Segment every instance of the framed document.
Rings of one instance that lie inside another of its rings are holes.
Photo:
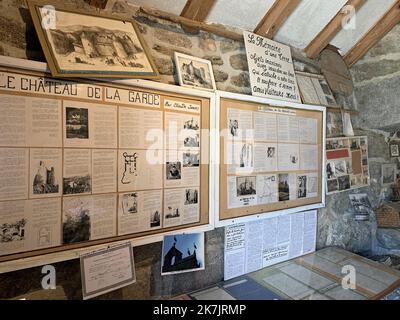
[[[86,254],[81,255],[80,260],[82,284],[82,292],[84,300],[92,298],[115,290],[136,282],[136,278],[132,248],[130,243],[124,244],[101,250]]]

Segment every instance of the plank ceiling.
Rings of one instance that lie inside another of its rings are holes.
[[[375,44],[400,21],[400,0],[162,0],[127,0],[131,4],[159,10],[198,21],[214,24],[220,24],[258,33],[262,35],[303,50],[314,59],[329,43],[338,48],[349,67],[359,59]],[[349,4],[358,10],[353,24],[354,28],[343,29],[341,21],[348,11],[342,10]]]

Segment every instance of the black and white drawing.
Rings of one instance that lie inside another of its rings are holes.
[[[135,177],[137,177],[138,173],[137,171],[138,161],[139,154],[137,152],[127,153],[129,152],[125,152],[121,155],[123,156],[124,166],[124,171],[121,178],[121,183],[124,184],[130,184]]]
[[[177,180],[182,178],[181,175],[182,170],[180,161],[175,161],[177,162],[166,162],[166,179],[169,180]]]
[[[8,223],[6,223],[0,224],[0,243],[4,243],[18,241],[25,240],[25,229],[27,222],[26,218],[22,218],[22,219]]]
[[[242,147],[240,152],[239,167],[242,168],[249,168],[253,167],[253,145],[248,143],[244,143]]]
[[[289,174],[279,174],[278,177],[278,187],[279,201],[288,201],[290,196],[290,189],[289,178]]]
[[[131,193],[127,194],[124,194],[122,197],[122,209],[123,215],[128,215],[137,214],[138,212],[138,194],[136,193]]]
[[[307,175],[297,176],[298,182],[297,188],[298,198],[306,198],[307,194]]]
[[[90,210],[88,204],[82,201],[76,208],[72,208],[66,211],[64,215],[63,226],[63,243],[66,244],[79,242],[86,241],[90,241],[91,231],[91,223]]]
[[[200,163],[200,156],[199,152],[184,152],[183,155],[183,167],[198,167]]]
[[[89,139],[89,116],[87,108],[82,108],[66,107],[66,117],[65,121],[66,129],[66,139]]]
[[[99,77],[130,77],[153,78],[158,76],[151,57],[147,55],[145,44],[133,21],[123,20],[92,15],[75,12],[64,11],[60,9],[52,10],[32,4],[31,13],[37,16],[39,23],[35,21],[35,25],[43,44],[48,50],[45,50],[53,75],[58,76],[66,75],[73,76],[95,75]],[[49,18],[49,13],[56,22],[50,27],[44,28]]]
[[[186,189],[185,192],[185,200],[184,204],[187,205],[194,204],[198,204],[198,190],[196,189]]]
[[[175,63],[177,68],[180,86],[184,86],[193,87],[201,89],[211,90],[215,90],[216,88],[212,67],[211,62],[207,60],[175,52]]]
[[[45,162],[41,160],[37,165],[36,173],[33,179],[33,194],[44,194],[59,193],[59,185],[57,180],[56,182],[56,177],[55,170],[54,166],[48,167]]]
[[[255,195],[256,193],[256,178],[255,176],[252,176],[248,177],[238,177],[236,178],[237,196],[239,197],[249,195]]]
[[[92,188],[91,183],[91,177],[88,173],[87,175],[83,176],[63,177],[63,194],[75,194],[86,193],[90,193]]]

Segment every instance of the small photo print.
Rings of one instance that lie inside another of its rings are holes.
[[[279,197],[279,201],[288,201],[290,196],[289,176],[289,174],[279,174],[278,177],[278,183],[279,181],[278,187]]]
[[[89,139],[89,123],[88,108],[82,108],[66,107],[66,139]]]
[[[44,194],[50,194],[59,192],[59,185],[56,179],[56,175],[54,166],[47,166],[44,160],[40,160],[36,165],[35,169],[36,173],[33,179],[33,194],[37,195]]]
[[[350,181],[350,176],[346,175],[348,176],[344,176],[338,177],[339,191],[346,190],[350,189],[351,188]]]
[[[179,161],[175,161],[177,162],[166,162],[166,179],[169,180],[177,180],[181,179],[181,162]]]
[[[200,161],[200,156],[199,152],[184,152],[183,155],[183,167],[199,167]]]
[[[198,204],[198,190],[196,189],[186,189],[185,192],[185,201],[184,203],[185,205]]]
[[[157,210],[151,214],[150,222],[150,226],[151,228],[160,227],[161,223],[161,221],[160,212]]]
[[[360,148],[360,140],[358,139],[350,139],[350,146],[352,151],[355,150],[359,150]]]
[[[199,127],[199,123],[197,119],[191,118],[193,119],[188,120],[184,122],[184,129],[187,130],[199,130],[200,126]]]
[[[387,185],[394,184],[396,181],[396,174],[397,168],[395,164],[383,164],[382,167],[382,184]]]
[[[16,221],[0,224],[0,243],[5,243],[25,240],[25,228],[27,223],[27,219],[23,218],[21,219]]]
[[[330,193],[334,192],[339,191],[339,187],[337,178],[332,180],[327,180],[327,192]]]
[[[123,215],[128,215],[137,214],[138,212],[138,194],[136,193],[131,193],[127,194],[123,194],[122,197],[122,207]]]
[[[179,81],[180,85],[183,86],[193,87],[201,89],[211,90],[215,90],[216,88],[212,67],[211,62],[207,60],[175,52],[175,64],[177,68]]]
[[[233,137],[237,137],[238,135],[239,125],[239,121],[236,119],[230,119],[229,122],[229,127],[230,135]]]
[[[71,194],[90,193],[91,191],[91,177],[89,174],[84,176],[64,177],[63,180],[63,194],[67,194],[65,195]]]
[[[76,203],[77,207],[71,207],[66,210],[64,206],[63,231],[63,243],[67,244],[85,241],[89,241],[91,236],[91,221],[89,204],[83,200]]]
[[[339,176],[343,175],[348,174],[347,164],[345,160],[341,160],[343,161],[336,161],[334,162],[335,168],[335,176]]]
[[[236,179],[237,191],[237,195],[238,197],[250,195],[256,195],[256,179],[255,175],[250,177],[237,177]]]
[[[180,213],[180,208],[176,207],[167,206],[167,212],[165,216],[165,219],[168,219],[177,218],[181,216]]]
[[[196,134],[191,134],[184,138],[184,147],[190,147],[195,148],[199,147],[200,143],[200,136],[197,132]]]
[[[297,188],[298,194],[298,198],[306,198],[307,194],[307,176],[305,175],[301,176],[299,176],[297,177],[298,181],[297,180],[298,184]]]
[[[276,156],[276,147],[268,147],[267,150],[267,157],[268,159],[275,158]]]
[[[184,234],[168,235],[164,236],[162,254],[162,264],[161,271],[162,275],[177,273],[190,272],[204,269],[205,265],[204,254],[204,233]]]

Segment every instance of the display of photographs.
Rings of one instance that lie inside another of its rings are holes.
[[[185,205],[196,204],[198,203],[198,190],[196,189],[186,189],[185,192],[185,201],[184,203]]]
[[[279,181],[278,187],[279,201],[288,201],[290,196],[289,176],[289,174],[279,174],[278,177],[278,183]]]
[[[138,194],[136,193],[131,193],[127,194],[123,194],[122,197],[122,209],[123,215],[128,215],[137,214],[138,212]]]
[[[204,270],[205,266],[204,253],[204,233],[186,233],[184,234],[168,235],[164,236],[162,253],[161,274],[164,275],[178,273],[191,272],[200,270]]]
[[[202,59],[192,56],[186,55],[181,53],[175,52],[175,63],[179,80],[179,84],[183,86],[207,90],[216,90],[216,87],[211,62],[208,60]]]
[[[200,156],[199,152],[184,152],[183,155],[183,167],[199,167],[200,161]]]
[[[256,193],[256,177],[254,176],[251,176],[247,177],[236,177],[237,195],[238,197],[250,195],[255,195]]]
[[[306,175],[302,175],[297,177],[298,181],[297,179],[298,184],[297,186],[298,198],[306,198],[307,194],[307,177]]]
[[[340,191],[347,190],[351,188],[350,180],[350,176],[346,175],[348,176],[344,176],[338,177],[339,192]]]
[[[397,144],[391,144],[390,147],[390,153],[391,157],[399,157],[400,155],[399,149],[399,145]]]
[[[0,243],[3,243],[19,241],[25,240],[25,228],[27,223],[27,219],[23,218],[21,219],[16,221],[14,220],[13,222],[0,224]]]
[[[136,25],[133,21],[69,11],[49,6],[47,2],[37,1],[28,3],[33,22],[52,74],[58,77],[99,77],[158,78],[158,73],[146,46]]]
[[[395,184],[396,180],[396,178],[397,166],[394,164],[383,164],[382,167],[382,184],[385,185],[390,185]]]
[[[88,108],[80,108],[66,107],[66,120],[65,118],[66,135],[65,135],[67,139],[89,139],[89,125]]]
[[[177,162],[166,162],[166,179],[169,180],[176,180],[181,179],[181,171],[182,173],[181,162],[179,161],[175,161]]]
[[[339,191],[339,187],[337,178],[332,180],[327,180],[327,189],[328,193],[331,193]]]

